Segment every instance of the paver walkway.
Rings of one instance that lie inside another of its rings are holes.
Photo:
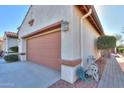
[[[102,76],[100,81],[98,85],[98,88],[124,88],[124,73],[121,68],[119,64],[114,56],[111,56],[111,58],[107,59],[107,62]]]
[[[60,80],[56,82],[56,83],[49,87],[50,88],[96,88],[97,86],[97,82],[94,80],[88,81],[78,80],[73,84],[71,84],[63,80]]]

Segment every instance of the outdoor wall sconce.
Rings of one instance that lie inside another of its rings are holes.
[[[69,29],[69,22],[65,21],[62,21],[61,24],[61,31],[68,31]]]
[[[32,19],[27,23],[31,26],[34,24],[34,19]]]

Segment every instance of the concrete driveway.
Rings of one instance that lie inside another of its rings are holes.
[[[39,65],[29,62],[22,62],[6,63],[1,61],[3,60],[0,60],[0,88],[5,88],[3,87],[10,88],[38,88],[42,87],[40,88],[48,87],[60,79],[60,72],[47,68],[43,66]]]

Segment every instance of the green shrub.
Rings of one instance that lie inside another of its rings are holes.
[[[18,46],[13,46],[15,47],[10,47],[9,50],[11,50],[13,52],[18,52]]]
[[[97,43],[97,48],[100,49],[111,49],[116,47],[116,38],[113,36],[100,36],[99,38],[98,36]]]
[[[120,53],[124,53],[124,49],[123,51],[121,48]]]
[[[117,48],[117,52],[120,53],[124,53],[124,48]]]
[[[10,54],[12,55],[8,55],[3,58],[7,61],[5,62],[14,62],[19,60],[19,59],[18,55],[14,54]]]

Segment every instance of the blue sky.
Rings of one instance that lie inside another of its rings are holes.
[[[106,34],[112,34],[112,35],[116,33],[118,33],[123,34],[120,32],[124,31],[124,6],[114,5],[104,5],[102,6],[95,6],[97,12],[102,25],[104,30]],[[23,5],[18,6],[20,5],[13,6],[13,5],[10,6],[0,5],[0,36],[3,36],[4,32],[7,31],[17,32],[17,29],[21,24],[29,8],[29,6]]]
[[[101,6],[95,6],[96,9],[100,20],[102,25],[104,29],[104,31],[106,34],[110,34],[113,35],[117,33],[118,34],[123,34],[121,32],[123,31],[124,33],[124,6],[120,5],[105,5]]]
[[[0,5],[0,37],[3,36],[4,32],[7,31],[17,32],[17,29],[21,24],[24,18],[24,17],[26,14],[30,6],[22,5]]]

